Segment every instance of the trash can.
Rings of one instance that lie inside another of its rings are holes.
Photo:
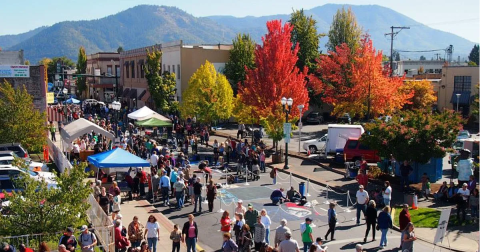
[[[358,176],[358,170],[360,169],[356,168],[349,168],[349,172],[350,178],[356,178],[357,174]]]
[[[408,204],[411,207],[412,206],[414,201],[414,197],[415,193],[413,192],[409,192],[411,193],[405,193],[404,196],[404,203]]]
[[[300,182],[299,187],[299,191],[302,197],[305,195],[305,184],[304,182]]]

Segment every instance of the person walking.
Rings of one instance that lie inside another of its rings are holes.
[[[173,187],[175,193],[175,197],[177,201],[177,209],[179,210],[184,207],[185,189],[186,188],[185,183],[183,179],[183,174],[180,174],[178,178]]]
[[[250,228],[250,231],[253,238],[255,235],[255,225],[258,215],[259,215],[257,210],[254,209],[252,204],[250,202],[248,205],[248,209],[245,214],[245,218],[246,224],[248,224]]]
[[[152,171],[152,175],[151,179],[153,195],[153,201],[155,202],[157,198],[160,182],[160,175],[159,177],[157,171]]]
[[[413,252],[414,246],[414,241],[418,239],[415,236],[413,223],[409,222],[406,227],[403,231],[402,234],[402,239],[401,237],[402,243],[401,250],[407,252]]]
[[[162,176],[160,180],[160,184],[161,192],[163,200],[163,204],[164,206],[168,206],[169,204],[169,197],[170,183],[170,179],[167,175],[167,172],[164,170],[162,170]]]
[[[266,230],[261,220],[261,216],[257,216],[257,221],[255,224],[254,232],[255,232],[254,236],[255,250],[258,251],[264,246],[266,234]]]
[[[160,226],[156,219],[157,218],[152,215],[150,215],[147,222],[145,226],[144,237],[147,237],[148,247],[152,252],[156,252],[157,241],[160,241]]]
[[[336,204],[333,202],[331,202],[329,206],[328,213],[327,211],[328,217],[328,222],[329,228],[324,238],[326,239],[324,240],[328,240],[328,235],[331,234],[331,241],[333,241],[335,240],[334,236],[337,219],[337,215],[335,209]]]
[[[222,215],[222,217],[220,221],[221,227],[221,232],[228,233],[230,233],[231,227],[231,220],[229,216],[229,212],[228,211],[224,211]]]
[[[369,197],[367,192],[364,190],[364,186],[363,185],[359,185],[359,189],[356,194],[357,204],[356,210],[357,208],[356,215],[356,221],[357,225],[360,225],[360,212],[363,212],[364,217],[366,213],[366,206],[369,201]]]
[[[250,227],[248,224],[244,224],[241,229],[240,236],[240,243],[241,243],[240,247],[241,247],[243,252],[250,252],[251,250],[251,246],[253,242],[252,236],[251,232]]]
[[[235,209],[235,214],[241,214],[245,215],[246,211],[246,208],[242,205],[243,203],[244,202],[240,199],[238,199],[237,203],[237,207]]]
[[[266,230],[265,241],[268,244],[270,244],[269,238],[270,232],[271,220],[267,213],[266,209],[262,209],[260,213],[261,217],[261,221],[264,226]]]
[[[180,245],[182,234],[180,230],[179,229],[177,224],[174,225],[174,230],[172,231],[170,235],[170,239],[172,240],[172,252],[180,252]]]
[[[214,183],[213,179],[211,179],[210,178],[209,183],[207,186],[207,191],[206,195],[208,203],[208,206],[209,212],[213,212],[214,202],[215,198],[216,200],[217,190],[216,186]]]
[[[186,243],[187,248],[187,252],[196,252],[196,244],[198,240],[198,228],[197,224],[194,220],[194,218],[193,214],[189,214],[188,217],[188,221],[184,223],[184,225],[182,229],[182,242]]]
[[[475,188],[474,190],[473,188],[473,192],[470,197],[469,201],[471,212],[471,217],[473,218],[474,222],[477,222],[479,218],[479,189]]]
[[[130,224],[129,224],[127,233],[132,247],[139,247],[141,242],[143,239],[144,230],[144,226],[138,221],[138,217],[134,215],[133,220]]]
[[[224,233],[223,236],[223,242],[222,246],[223,252],[237,252],[239,248],[237,244],[233,240],[230,233]]]
[[[273,246],[278,247],[280,243],[284,240],[285,240],[285,234],[286,232],[290,232],[290,229],[291,228],[287,227],[287,221],[286,219],[282,219],[280,222],[280,226],[276,228],[274,242]]]
[[[380,244],[379,246],[383,248],[388,245],[387,235],[388,229],[392,227],[392,219],[390,213],[390,208],[391,207],[388,206],[384,207],[382,212],[378,215],[378,226],[381,231],[381,237]]]
[[[377,219],[377,215],[376,204],[374,200],[370,200],[367,208],[365,218],[366,216],[366,223],[367,227],[364,240],[365,244],[367,240],[367,239],[370,229],[372,230],[372,241],[375,241],[375,235]]]
[[[81,228],[81,233],[78,240],[80,247],[82,252],[93,252],[94,250],[94,248],[97,243],[97,239],[94,233],[93,233],[89,231],[87,226],[85,225],[84,224]]]
[[[392,196],[392,188],[389,181],[385,181],[385,189],[383,193],[383,198],[385,206],[391,207],[390,206],[390,204]]]
[[[303,250],[305,252],[307,252],[310,247],[313,243],[313,230],[311,226],[310,226],[313,220],[311,218],[307,217],[304,223],[302,223],[300,228],[303,245],[304,245]]]
[[[291,238],[292,235],[290,231],[287,231],[285,234],[285,240],[284,240],[279,244],[278,248],[278,252],[300,252],[299,246],[297,241]]]
[[[203,184],[201,184],[201,180],[198,176],[196,179],[196,181],[193,186],[194,194],[194,209],[193,213],[196,213],[197,211],[197,205],[199,209],[199,212],[202,212],[202,197],[201,193],[202,193]]]
[[[49,128],[51,135],[51,140],[55,142],[56,142],[56,128],[53,121],[50,121],[50,125]]]

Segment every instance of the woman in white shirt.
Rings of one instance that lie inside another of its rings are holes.
[[[385,186],[386,188],[383,194],[383,197],[385,206],[390,206],[391,197],[392,191],[392,189],[390,185],[389,181],[385,181]]]
[[[266,232],[265,236],[265,240],[267,244],[270,244],[269,240],[269,236],[270,230],[271,220],[267,213],[268,212],[264,209],[262,209],[261,212],[261,223],[265,226]]]
[[[147,239],[149,251],[156,252],[156,247],[157,243],[160,239],[160,231],[159,233],[160,226],[156,218],[152,215],[150,215],[148,220],[145,226],[145,231],[144,235]]]

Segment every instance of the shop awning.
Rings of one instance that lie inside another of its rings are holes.
[[[130,93],[129,94],[130,99],[137,99],[137,89],[131,89]]]
[[[460,96],[458,99],[458,104],[463,105],[469,105],[470,103],[471,92],[470,91],[466,91],[456,92],[454,91],[452,94],[450,103],[455,104],[457,104],[457,94],[460,94]]]
[[[123,91],[122,97],[126,98],[126,96],[127,98],[130,91],[130,89],[129,88],[125,88]]]

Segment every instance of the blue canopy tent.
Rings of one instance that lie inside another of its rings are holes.
[[[120,148],[117,148],[110,151],[99,153],[88,157],[88,161],[92,164],[99,168],[109,168],[130,167],[149,167],[151,163],[126,151]]]
[[[79,104],[80,102],[81,101],[74,98],[70,98],[65,101],[67,104],[73,104],[71,103],[75,104]]]

